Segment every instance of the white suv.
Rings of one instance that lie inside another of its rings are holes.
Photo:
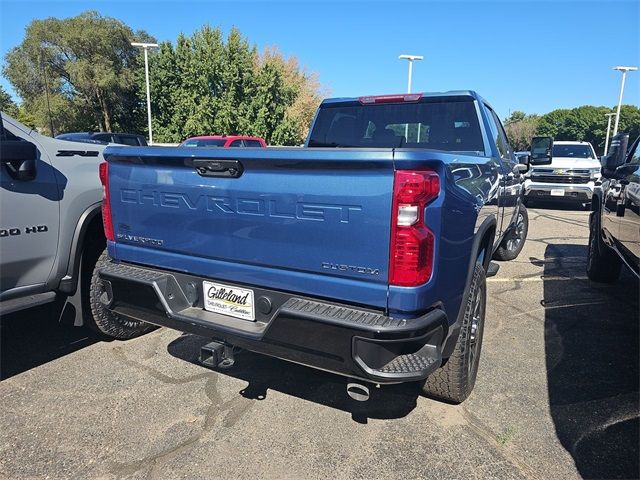
[[[524,185],[525,191],[525,199],[529,201],[538,200],[565,200],[588,205],[591,201],[595,185],[601,178],[601,165],[590,142],[568,141],[554,141],[552,153],[552,164],[532,167],[529,176]]]

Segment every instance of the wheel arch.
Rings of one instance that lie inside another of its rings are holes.
[[[80,217],[76,225],[73,236],[70,250],[66,273],[60,282],[58,290],[68,295],[73,295],[77,289],[80,276],[80,270],[83,252],[87,241],[91,238],[91,234],[95,234],[99,231],[100,241],[105,242],[102,226],[101,203],[97,203],[92,205],[85,210]]]
[[[492,216],[485,219],[476,231],[470,252],[469,262],[468,264],[464,291],[462,299],[455,323],[450,328],[449,335],[444,344],[442,356],[446,358],[451,355],[455,347],[456,341],[459,334],[466,305],[466,299],[468,298],[473,277],[474,269],[480,258],[484,269],[487,270],[492,257],[496,231],[497,229],[497,222],[495,217]]]

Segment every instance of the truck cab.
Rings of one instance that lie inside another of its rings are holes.
[[[590,204],[594,190],[601,176],[600,171],[600,163],[592,146],[589,142],[577,141],[553,141],[552,163],[548,165],[534,166],[530,172],[529,178],[525,182],[525,200],[529,202],[550,200],[570,202],[577,205]]]
[[[74,311],[82,323],[82,296],[88,298],[88,281],[93,266],[105,244],[101,215],[102,190],[98,178],[98,166],[103,160],[103,145],[54,139],[40,134],[2,112],[0,121],[0,313],[5,314],[61,299],[77,302]]]
[[[608,283],[617,282],[622,267],[626,266],[636,277],[640,277],[640,137],[636,139],[627,152],[628,134],[623,133],[617,135],[612,139],[610,153],[602,159],[602,171],[603,177],[602,186],[596,190],[590,221],[590,231],[587,270],[588,277],[594,281]]]

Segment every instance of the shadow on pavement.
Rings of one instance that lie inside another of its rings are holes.
[[[319,404],[351,413],[354,421],[367,424],[367,418],[384,419],[404,417],[414,409],[420,392],[418,383],[411,383],[370,388],[370,399],[366,402],[358,402],[347,396],[346,389],[347,379],[340,376],[266,356],[243,350],[236,358],[235,366],[225,370],[215,369],[220,374],[227,375],[248,382],[248,386],[240,391],[241,395],[252,399],[263,400],[268,394],[269,389]],[[184,334],[168,345],[167,349],[170,354],[185,361],[199,365],[198,358],[201,347],[211,340],[190,334]]]
[[[81,349],[99,341],[89,333],[86,329],[59,323],[56,307],[54,303],[6,315],[0,318],[0,381],[41,365]]]
[[[527,201],[526,208],[533,208],[543,210],[577,211],[587,211],[591,208],[586,208],[583,204],[576,201],[562,200],[563,201],[544,199],[543,200],[537,199],[531,199]]]
[[[550,409],[558,437],[567,451],[572,455],[579,473],[585,478],[639,478],[639,377],[638,282],[625,268],[618,282],[612,285],[603,285],[586,280],[585,263],[587,247],[583,245],[568,245],[557,244],[548,246],[545,252],[544,277],[545,343]]]

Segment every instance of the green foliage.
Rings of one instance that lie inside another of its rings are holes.
[[[24,125],[33,129],[37,129],[38,125],[37,126],[36,118],[32,115],[21,105],[18,110],[17,116],[17,120]]]
[[[285,58],[275,50],[267,50],[261,55],[238,30],[233,28],[225,39],[219,28],[205,26],[189,37],[180,34],[175,43],[163,42],[158,51],[150,52],[150,76],[154,138],[158,142],[177,142],[189,136],[207,134],[245,134],[262,136],[270,143],[291,145],[303,142],[321,96],[317,79],[300,69],[295,58]],[[3,73],[9,79],[23,101],[21,106],[24,120],[50,133],[93,130],[146,132],[146,93],[143,52],[130,45],[131,40],[154,41],[146,32],[134,32],[120,21],[90,11],[65,19],[50,18],[32,21],[27,28],[24,40],[6,55]],[[17,115],[19,111],[0,95],[0,99]]]
[[[294,59],[284,59],[279,53],[269,50],[262,55],[234,28],[224,40],[219,28],[206,26],[189,37],[181,34],[174,45],[165,41],[151,59],[152,116],[155,142],[178,142],[189,136],[206,134],[247,135],[262,136],[269,144],[294,145],[302,142],[321,96],[314,78],[302,72]]]
[[[16,117],[18,113],[18,107],[8,92],[0,85],[0,111],[4,112],[14,117]]]
[[[588,106],[583,106],[572,109],[557,109],[542,116],[538,125],[537,134],[553,136],[557,140],[572,140],[591,142],[599,155],[603,152],[607,126],[607,119],[606,114],[616,112],[615,108]],[[640,134],[640,109],[631,105],[622,105],[618,131],[630,133],[631,140],[635,138]],[[611,133],[612,133],[615,116],[612,120]]]
[[[127,26],[114,18],[104,17],[93,11],[88,11],[77,16],[64,19],[50,18],[32,21],[26,29],[26,34],[22,43],[7,53],[3,73],[11,82],[39,127],[49,127],[49,112],[56,132],[75,130],[107,130],[142,131],[144,123],[144,106],[141,102],[139,72],[143,69],[140,51],[130,45],[131,40],[148,41],[153,39],[144,32],[134,32]]]
[[[532,136],[552,136],[556,140],[573,140],[591,142],[598,154],[603,153],[607,126],[607,113],[615,113],[615,108],[589,106],[588,105],[570,109],[557,109],[541,116],[529,115],[519,111],[513,112],[509,118],[505,120],[505,128],[512,147],[516,150],[528,150]],[[630,105],[622,105],[618,132],[629,132],[631,141],[640,135],[640,108]],[[612,121],[610,135],[613,131],[614,117]]]
[[[528,115],[520,111],[514,111],[508,119],[506,119],[504,124],[508,139],[511,146],[515,151],[520,151],[529,150],[531,139],[536,133],[540,119],[539,115]]]

